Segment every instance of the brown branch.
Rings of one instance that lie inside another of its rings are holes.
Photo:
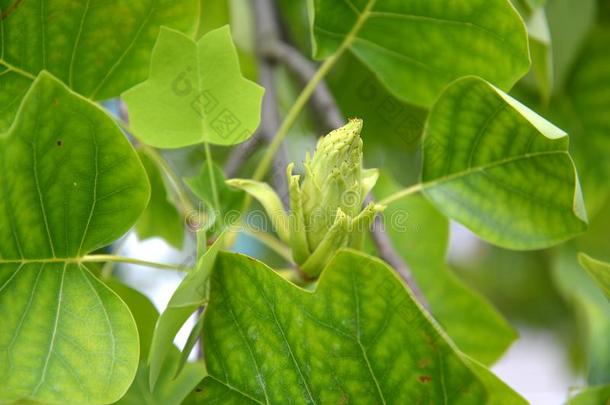
[[[244,163],[254,152],[259,146],[264,137],[260,129],[251,137],[251,138],[233,148],[228,156],[224,166],[224,173],[227,178],[232,178],[238,176],[240,170]]]
[[[272,59],[281,62],[295,74],[303,84],[306,84],[316,72],[317,66],[305,57],[294,47],[281,41],[268,44],[264,49],[267,56]],[[343,116],[335,101],[333,96],[325,82],[323,80],[315,90],[312,95],[309,102],[315,111],[316,115],[323,119],[326,130],[333,130],[345,124]]]
[[[245,162],[260,145],[262,140],[269,144],[280,127],[279,109],[275,81],[275,62],[265,54],[263,44],[279,42],[280,32],[275,12],[275,5],[273,0],[257,0],[252,3],[256,22],[256,34],[258,47],[257,52],[259,63],[258,69],[259,73],[259,82],[265,89],[261,113],[262,117],[258,132],[248,141],[233,149],[226,162],[224,169],[226,177],[235,177]],[[274,159],[274,167],[272,181],[275,189],[282,198],[283,203],[287,208],[288,200],[287,182],[285,171],[288,161],[286,148],[282,144]]]
[[[419,302],[426,308],[428,308],[428,304],[417,283],[413,277],[410,268],[402,258],[396,251],[390,238],[385,229],[381,215],[377,215],[371,229],[371,235],[381,258],[394,268],[405,282]],[[372,192],[365,199],[364,206],[374,201]]]

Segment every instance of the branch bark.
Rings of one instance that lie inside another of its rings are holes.
[[[298,51],[295,47],[280,41],[265,46],[265,52],[268,57],[279,62],[281,62],[295,74],[303,84],[306,84],[316,72],[317,66],[311,62]],[[312,95],[310,100],[310,104],[313,108],[317,116],[323,119],[326,130],[336,129],[345,123],[343,116],[334,99],[326,83],[322,82],[318,86]]]

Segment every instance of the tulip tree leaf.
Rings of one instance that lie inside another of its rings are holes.
[[[422,179],[424,193],[439,210],[449,217],[462,223],[486,240],[500,246],[513,249],[532,249],[546,247],[568,239],[586,229],[586,213],[574,165],[568,151],[568,139],[565,133],[512,98],[481,79],[471,77],[457,80],[442,93],[430,112],[424,137],[424,157]]]
[[[384,224],[396,250],[410,267],[417,282],[428,302],[430,310],[436,319],[461,350],[481,362],[488,365],[497,360],[517,337],[516,332],[493,306],[485,298],[462,282],[445,263],[449,234],[449,222],[424,196],[415,194],[389,205],[383,212]],[[376,197],[381,198],[398,190],[398,186],[386,175],[382,175],[376,189]]]
[[[259,124],[263,88],[241,76],[237,54],[227,25],[205,34],[196,42],[185,35],[170,29],[162,28],[155,46],[148,80],[125,92],[123,96],[129,108],[132,129],[135,135],[145,142],[156,147],[176,148],[203,142],[224,145],[238,144],[250,137]]]
[[[483,77],[507,91],[529,68],[528,40],[524,23],[508,0],[471,0],[467,2],[449,2],[442,0],[417,1],[411,0],[353,0],[347,1],[325,0],[314,0],[315,11],[313,21],[314,55],[318,58],[327,58],[342,46],[346,46],[375,73],[388,89],[398,97],[418,105],[430,106],[445,85],[464,75],[475,75]]]
[[[489,372],[474,365],[459,353],[429,317],[424,313],[387,265],[369,256],[350,251],[339,252],[323,272],[315,292],[305,291],[291,284],[262,263],[242,255],[220,252],[212,276],[210,301],[204,316],[204,351],[209,376],[202,383],[199,403],[285,403],[410,403],[415,397],[425,403],[448,403],[459,404],[486,403],[490,396],[485,383],[504,385],[491,377],[479,378],[479,373]],[[503,403],[519,402],[519,397],[506,387]]]
[[[144,152],[139,152],[138,154],[143,164],[148,176],[151,187],[151,197],[147,207],[138,220],[135,229],[139,238],[143,240],[152,237],[161,237],[171,245],[178,249],[182,248],[184,236],[184,223],[180,214],[174,203],[169,200],[163,176],[155,162]]]
[[[127,389],[135,374],[138,360],[138,337],[135,324],[127,307],[115,294],[94,277],[79,259],[87,253],[113,242],[131,227],[146,205],[150,190],[144,170],[132,147],[111,118],[96,106],[74,93],[47,73],[42,72],[31,86],[9,131],[0,136],[0,281],[0,400],[30,399],[43,402],[106,403],[118,400]]]
[[[588,273],[599,286],[602,290],[608,299],[610,299],[610,264],[596,260],[584,254],[579,254],[578,260],[580,264]]]
[[[0,104],[0,132],[7,129],[27,88],[41,70],[47,70],[75,91],[91,99],[99,100],[117,96],[126,89],[145,79],[151,51],[161,25],[185,31],[193,31],[197,20],[198,0],[111,0],[102,2],[62,0],[16,1],[11,0],[0,0],[0,91],[0,101],[9,100],[10,107],[5,108],[5,103]]]

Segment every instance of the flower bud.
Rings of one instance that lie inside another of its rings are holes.
[[[229,184],[243,189],[261,202],[274,224],[279,226],[278,234],[283,241],[290,245],[294,260],[305,274],[311,277],[318,276],[335,251],[343,247],[361,248],[364,235],[371,225],[376,214],[384,209],[382,205],[370,204],[363,209],[362,205],[365,197],[375,184],[378,174],[376,169],[363,170],[362,165],[362,141],[360,137],[363,122],[358,119],[352,119],[344,126],[319,139],[313,156],[306,155],[304,180],[300,183],[300,176],[292,174],[293,164],[287,166],[287,176],[291,210],[290,215],[279,209],[279,197],[266,184],[245,180],[229,180]]]

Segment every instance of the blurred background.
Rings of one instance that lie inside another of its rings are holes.
[[[424,201],[396,206],[392,212],[406,213],[399,227],[386,222],[393,244],[412,270],[425,295],[438,296],[433,312],[455,340],[466,341],[473,328],[485,338],[461,349],[481,356],[498,376],[534,404],[561,404],[582,387],[610,383],[610,304],[577,264],[576,253],[582,251],[602,260],[610,260],[610,49],[610,2],[599,0],[514,0],[514,4],[522,16],[530,34],[532,71],[516,85],[511,94],[570,134],[571,150],[579,170],[590,219],[590,229],[580,237],[547,251],[512,252],[486,244],[460,225],[448,222]],[[289,0],[203,0],[204,13],[202,32],[230,23],[244,75],[264,86],[272,100],[263,114],[263,123],[254,140],[235,149],[214,147],[213,154],[228,177],[247,177],[252,171],[267,139],[294,101],[316,62],[312,60],[306,2]],[[338,118],[357,117],[364,119],[365,167],[378,167],[384,172],[376,193],[377,198],[400,186],[407,186],[418,181],[420,164],[419,143],[427,112],[393,97],[357,59],[348,53],[331,72],[321,97],[307,109],[289,135],[275,162],[282,170],[287,162],[302,163],[305,150],[313,151],[317,137],[329,131]],[[121,255],[168,263],[189,263],[194,244],[192,235],[166,236],[165,240],[142,232],[132,232],[114,247]],[[151,298],[159,310],[163,310],[183,275],[177,272],[120,265],[115,268],[115,274]],[[188,148],[165,153],[177,172],[183,177],[194,176],[204,159],[202,148]],[[255,239],[241,235],[236,249],[282,268],[282,260]],[[175,341],[182,347],[192,324]],[[118,114],[118,104],[107,105]],[[417,259],[426,253],[428,260]]]

